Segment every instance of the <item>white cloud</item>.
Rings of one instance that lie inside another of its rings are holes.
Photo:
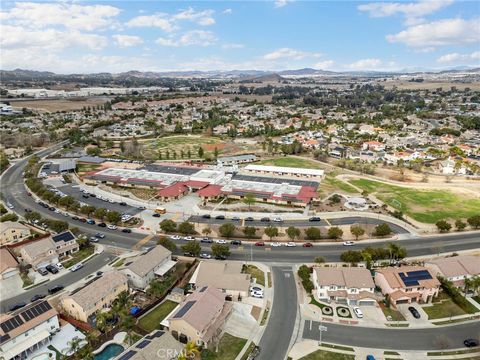
[[[224,49],[236,49],[242,48],[246,47],[242,44],[236,43],[225,43],[227,44],[223,44],[222,47]]]
[[[294,0],[275,0],[274,3],[274,7],[276,8],[280,8],[286,6],[288,2],[292,2]]]
[[[450,53],[440,56],[436,61],[440,63],[451,63],[456,62],[473,63],[477,62],[477,64],[480,60],[480,51],[477,51],[470,54]]]
[[[374,70],[378,68],[382,63],[383,62],[379,59],[375,58],[370,58],[366,59],[362,59],[350,64],[347,66],[349,69],[356,70]]]
[[[145,15],[134,17],[125,24],[129,27],[155,27],[160,29],[166,32],[170,32],[175,31],[176,27],[166,13],[156,13],[152,15]]]
[[[401,14],[405,16],[407,25],[415,25],[424,21],[423,17],[439,10],[453,3],[453,0],[420,0],[422,1],[406,3],[408,2],[401,3],[397,2],[378,2],[359,5],[358,10],[368,12],[370,16],[375,18],[393,16],[391,15]]]
[[[16,2],[14,7],[3,11],[3,19],[17,25],[21,25],[30,28],[43,28],[51,26],[62,26],[68,29],[83,30],[89,31],[111,27],[114,23],[114,18],[121,13],[119,8],[107,5],[82,5],[62,2],[50,3]]]
[[[324,69],[331,68],[334,63],[334,61],[332,60],[324,60],[326,61],[321,61],[315,64],[314,67],[316,69]]]
[[[193,8],[189,7],[189,8],[180,12],[173,16],[173,20],[186,20],[191,21],[199,25],[208,26],[214,24],[215,20],[213,16],[214,11],[212,10],[195,11]]]
[[[158,38],[156,41],[157,44],[163,46],[179,47],[180,46],[208,46],[214,44],[217,40],[213,32],[209,31],[199,30],[193,30],[185,33],[178,38],[170,37],[167,38],[163,37]]]
[[[116,42],[119,47],[124,48],[133,46],[138,45],[143,43],[143,41],[141,37],[130,35],[125,35],[117,34],[112,36],[112,37]]]
[[[312,53],[293,49],[289,48],[280,48],[272,52],[268,53],[263,56],[263,59],[268,60],[289,59],[298,60],[303,59],[309,57],[319,57],[322,55],[319,53]]]
[[[196,11],[190,7],[185,10],[183,10],[175,14],[163,13],[157,13],[150,15],[144,15],[135,17],[129,20],[126,24],[129,27],[154,27],[159,28],[166,32],[172,32],[179,29],[180,27],[179,23],[183,21],[189,21],[202,26],[207,26],[212,25],[216,22],[213,16],[214,12],[213,10]]]
[[[454,19],[445,19],[409,27],[405,30],[393,35],[387,35],[386,37],[389,42],[394,43],[398,42],[403,43],[410,47],[419,48],[432,48],[440,46],[459,45],[466,45],[480,42],[480,18],[468,20],[456,18]]]
[[[230,8],[228,8],[222,11],[224,12],[221,13],[226,14],[232,14],[233,12],[234,11]]]

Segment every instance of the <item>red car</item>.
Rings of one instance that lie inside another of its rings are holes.
[[[303,246],[304,247],[312,247],[313,245],[311,243],[307,242],[308,243],[304,243]]]
[[[256,241],[255,246],[265,246],[265,243],[263,242],[257,242]]]

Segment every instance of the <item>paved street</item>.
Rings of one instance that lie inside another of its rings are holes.
[[[358,346],[368,348],[376,348],[402,350],[433,350],[461,348],[465,339],[479,336],[480,327],[478,322],[474,322],[444,327],[418,329],[399,329],[371,328],[355,326],[349,326],[323,322],[322,325],[327,327],[327,331],[322,332],[322,341],[328,343],[343,344],[351,346]],[[314,340],[319,340],[319,322],[307,320],[304,324],[303,338]]]
[[[281,360],[285,359],[288,350],[294,327],[297,313],[297,296],[294,276],[292,268],[287,266],[283,267],[273,266],[272,270],[274,289],[274,298],[269,320],[263,336],[259,344],[261,351],[260,355],[255,360],[270,360],[272,359]]]

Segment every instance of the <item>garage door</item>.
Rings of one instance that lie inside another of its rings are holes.
[[[9,271],[5,271],[2,275],[2,279],[7,279],[12,277],[18,274],[18,273],[17,269],[13,269]]]
[[[359,306],[372,306],[376,304],[376,301],[372,300],[360,300],[358,303]]]
[[[410,301],[407,299],[403,299],[405,300],[397,300],[396,302],[397,306],[399,304],[406,304]]]

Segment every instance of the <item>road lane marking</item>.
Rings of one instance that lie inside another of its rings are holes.
[[[331,224],[329,220],[328,219],[324,219],[324,220],[327,224],[327,226],[331,226]]]
[[[132,248],[134,250],[138,250],[142,246],[150,241],[154,236],[155,235],[149,235],[147,236],[136,243]]]

